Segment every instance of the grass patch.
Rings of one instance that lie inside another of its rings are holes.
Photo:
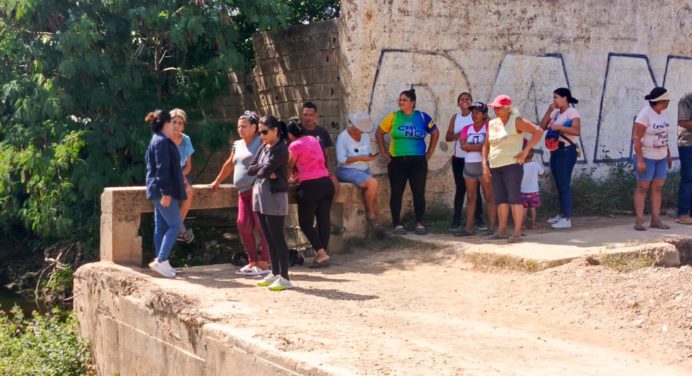
[[[631,272],[639,269],[653,267],[656,261],[654,255],[644,252],[638,252],[634,253],[608,254],[598,258],[601,264],[601,265],[620,272]]]
[[[0,375],[45,375],[49,376],[78,375],[92,375],[96,374],[89,367],[90,359],[86,344],[78,335],[76,329],[77,324],[73,313],[63,312],[56,309],[50,313],[43,315],[36,312],[30,317],[25,317],[21,310],[16,305],[10,315],[0,310]]]
[[[574,200],[573,212],[577,215],[609,215],[621,211],[633,211],[633,197],[636,181],[631,163],[619,162],[610,164],[609,170],[602,179],[593,177],[595,167],[574,175],[572,181],[572,189]],[[541,198],[542,204],[540,211],[544,213],[559,213],[559,197],[552,177],[541,180]],[[680,173],[673,172],[668,174],[662,197],[662,208],[675,207],[677,202],[677,194],[680,181]]]

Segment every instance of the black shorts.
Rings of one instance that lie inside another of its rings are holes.
[[[522,205],[521,189],[521,184],[523,177],[523,166],[519,164],[513,164],[491,169],[491,173],[493,196],[495,203],[498,204]]]

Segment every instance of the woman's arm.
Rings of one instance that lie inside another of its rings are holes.
[[[546,112],[540,122],[540,127],[544,130],[546,130],[551,120],[551,116],[553,112],[557,107],[555,103],[551,101],[551,103],[546,111]]]
[[[384,138],[385,132],[380,128],[379,127],[376,133],[376,138],[379,149],[382,156],[385,161],[385,163],[389,163],[390,159],[391,161],[391,156],[385,146]]]
[[[430,160],[435,150],[436,146],[438,142],[439,136],[440,133],[438,129],[435,129],[431,134],[431,138],[428,149],[426,153],[426,160]]]
[[[484,142],[482,146],[482,160],[483,174],[485,178],[485,179],[489,179],[491,175],[489,167],[488,159],[489,153],[489,133],[486,137]]]
[[[170,154],[171,155],[170,145],[167,140],[165,140],[154,145],[154,153],[156,168],[157,168],[156,175],[157,184],[162,195],[167,196],[171,194],[170,188],[171,189],[173,178],[170,170],[171,162]]]
[[[468,144],[466,139],[462,138],[460,138],[461,149],[464,151],[469,152],[475,152],[482,151],[483,149],[484,144]]]
[[[288,151],[285,146],[281,148],[270,148],[269,152],[268,163],[259,164],[261,163],[256,164],[256,176],[260,178],[271,178],[272,174],[273,174],[281,168],[285,168],[288,161]]]
[[[182,172],[184,176],[186,176],[190,173],[192,166],[192,159],[190,155],[187,160],[184,167],[183,168]]]
[[[234,151],[232,151],[229,157],[223,165],[221,170],[214,181],[211,184],[212,191],[215,191],[220,186],[221,182],[226,180],[234,170],[234,166],[233,162],[234,156]]]
[[[517,117],[515,124],[519,131],[529,133],[531,136],[527,144],[523,149],[521,153],[516,156],[515,157],[518,163],[523,164],[530,150],[532,150],[538,143],[542,137],[543,133],[543,129],[537,125],[531,122],[520,117]]]
[[[552,127],[553,130],[564,133],[565,134],[575,136],[580,136],[580,117],[576,117],[572,119],[572,125],[569,127],[562,125],[558,125],[554,124]]]
[[[646,127],[644,124],[639,123],[635,123],[634,126],[633,144],[638,164],[637,169],[640,174],[646,172],[646,165],[644,160],[642,148],[643,148],[642,139],[645,135]]]
[[[450,120],[448,129],[445,135],[445,141],[450,142],[456,141],[456,136],[454,133],[454,125],[456,118],[457,114],[454,114],[451,118]]]

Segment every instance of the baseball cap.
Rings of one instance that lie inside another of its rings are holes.
[[[507,95],[503,94],[496,96],[494,100],[489,104],[486,106],[490,107],[495,108],[507,106],[511,106],[512,102],[511,98]]]
[[[357,129],[364,133],[368,133],[372,131],[374,127],[372,123],[371,119],[368,113],[364,111],[359,111],[361,112],[350,113],[348,117],[351,124]]]
[[[482,102],[474,102],[469,106],[469,110],[475,110],[473,109],[479,110],[484,113],[487,113],[488,111],[488,107]]]

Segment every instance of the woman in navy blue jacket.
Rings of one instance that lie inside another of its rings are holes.
[[[148,114],[144,120],[150,123],[153,134],[145,157],[147,166],[146,185],[147,199],[151,201],[154,206],[155,219],[154,244],[156,258],[148,265],[152,270],[165,277],[172,278],[177,274],[168,261],[171,250],[175,244],[177,235],[185,230],[181,219],[178,201],[187,199],[184,187],[184,179],[180,163],[180,155],[176,145],[171,141],[170,137],[173,131],[170,114],[166,111],[157,111]]]

